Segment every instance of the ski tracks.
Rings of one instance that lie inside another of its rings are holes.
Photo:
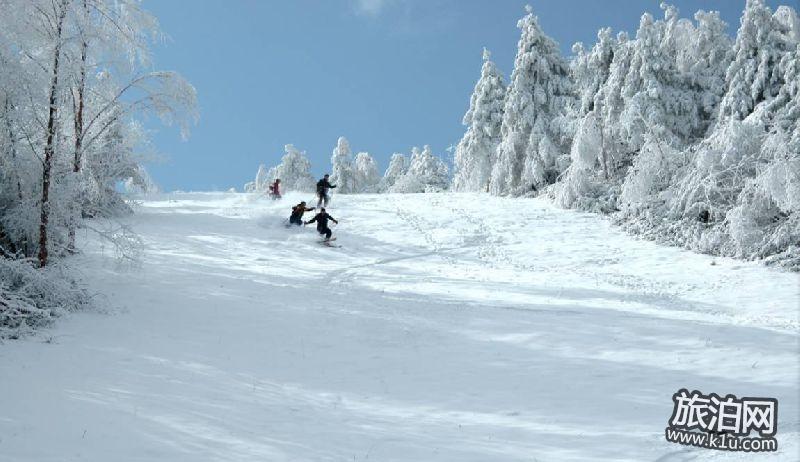
[[[605,270],[611,265],[621,264],[620,256],[612,254],[588,257],[571,263],[548,264],[537,260],[534,255],[521,256],[508,247],[525,242],[524,220],[530,218],[509,219],[508,226],[490,222],[466,206],[451,207],[441,198],[434,196],[430,200],[430,210],[446,210],[450,212],[444,217],[431,214],[429,218],[409,207],[405,206],[395,199],[396,215],[421,236],[431,251],[420,256],[436,255],[454,268],[470,263],[464,250],[474,249],[474,256],[482,266],[497,269],[512,269],[519,273],[541,273],[571,275],[593,282],[596,289],[586,291],[587,295],[593,293],[607,297],[612,295],[603,286],[613,289],[613,298],[624,304],[633,303],[648,306],[658,310],[698,313],[731,319],[724,311],[711,304],[687,300],[681,296],[697,287],[691,284],[684,286],[627,273],[617,273]],[[544,210],[544,214],[533,218],[548,219],[548,212]],[[455,236],[456,242],[448,241],[446,236]],[[444,233],[442,228],[449,229],[450,233]],[[480,280],[487,279],[479,275]]]

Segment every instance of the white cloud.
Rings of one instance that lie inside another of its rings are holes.
[[[357,14],[373,17],[377,17],[381,12],[392,0],[352,0],[353,6]]]

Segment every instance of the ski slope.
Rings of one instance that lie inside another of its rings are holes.
[[[280,202],[234,193],[175,193],[142,202],[131,222],[146,244],[140,267],[120,266],[107,256],[112,250],[87,237],[84,254],[74,259],[105,311],[72,314],[36,337],[0,345],[0,461],[593,461],[800,460],[798,275],[739,261],[699,255],[628,237],[599,216],[556,209],[543,200],[500,198],[468,194],[335,196],[329,212],[342,223],[333,229],[341,248],[322,247],[313,228],[284,228],[290,206],[306,196],[290,195]],[[672,412],[672,394],[681,388],[741,396],[776,397],[779,401],[778,454],[763,455],[691,449],[664,441],[664,430]]]

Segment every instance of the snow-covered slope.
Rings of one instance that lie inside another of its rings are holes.
[[[739,261],[708,257],[633,239],[596,216],[556,209],[541,200],[501,198],[466,194],[336,196],[329,212],[342,223],[333,229],[342,249],[319,246],[314,229],[287,229],[282,225],[297,194],[275,203],[243,194],[172,194],[143,202],[132,222],[148,246],[139,269],[119,268],[91,241],[78,265],[107,313],[76,313],[36,338],[0,344],[0,461],[421,461],[749,460],[752,455],[690,449],[663,441],[672,406],[671,396],[680,388],[779,399],[779,453],[764,460],[798,460],[798,379],[798,276]]]

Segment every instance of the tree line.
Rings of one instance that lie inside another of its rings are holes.
[[[531,8],[518,24],[521,34],[514,66],[508,85],[485,50],[482,71],[463,121],[467,129],[455,150],[452,189],[459,191],[486,191],[498,195],[518,196],[546,194],[561,206],[612,214],[614,220],[633,232],[665,242],[713,254],[762,259],[800,270],[800,31],[796,10],[784,5],[773,11],[760,0],[747,0],[736,35],[732,37],[718,12],[697,11],[692,19],[681,18],[676,7],[662,3],[663,19],[643,14],[634,38],[602,28],[593,46],[573,45],[571,58],[563,58],[555,41],[545,34]]]
[[[424,146],[421,150],[417,147],[412,148],[410,158],[401,153],[393,153],[388,167],[381,177],[376,162],[368,152],[360,152],[353,156],[349,141],[344,137],[340,137],[332,153],[330,174],[332,183],[337,185],[337,192],[346,194],[359,193],[381,193],[385,192],[406,193],[438,192],[446,190],[449,184],[449,170],[445,162],[433,154],[430,146]],[[310,172],[311,165],[305,154],[289,143],[285,148],[286,153],[278,165],[268,168],[263,164],[259,167],[255,180],[244,185],[245,192],[267,192],[270,184],[276,179],[280,179],[282,188],[291,191],[314,192],[316,180]]]

